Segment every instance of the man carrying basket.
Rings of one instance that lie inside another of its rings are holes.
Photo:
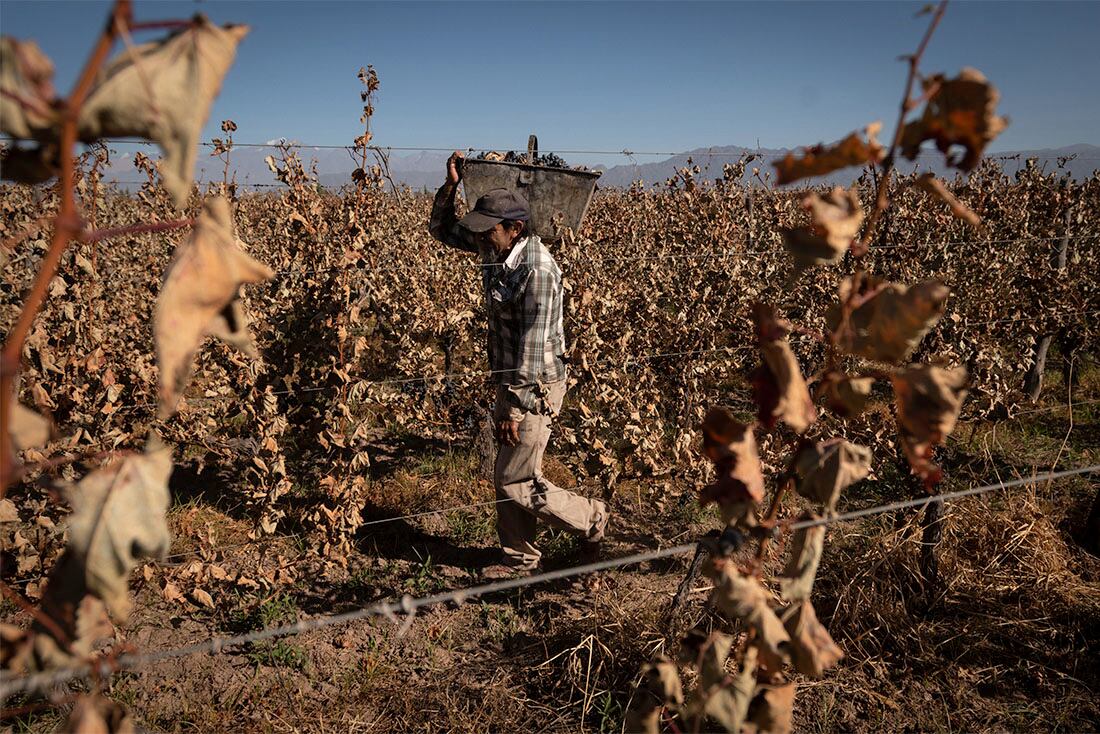
[[[481,255],[483,288],[488,319],[488,356],[496,390],[494,425],[499,448],[494,470],[498,517],[497,528],[503,554],[502,563],[482,570],[486,577],[499,578],[536,571],[542,554],[534,545],[538,520],[581,534],[590,545],[601,542],[609,519],[606,504],[557,487],[542,475],[542,462],[553,418],[559,413],[566,389],[567,376],[564,361],[561,270],[539,237],[529,230],[530,208],[524,196],[506,189],[494,189],[478,199],[473,209],[459,221],[455,212],[455,197],[461,177],[461,151],[448,158],[446,180],[435,196],[429,227],[432,236],[451,247]]]

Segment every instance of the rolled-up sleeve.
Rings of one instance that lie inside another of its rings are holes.
[[[467,252],[478,253],[478,247],[472,240],[466,230],[458,225],[458,221],[455,211],[455,198],[458,187],[446,182],[437,192],[434,200],[429,223],[429,232],[434,238],[447,245]]]

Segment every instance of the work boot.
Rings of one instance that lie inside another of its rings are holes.
[[[496,563],[482,568],[479,574],[480,578],[486,580],[502,580],[520,577],[530,575],[538,570],[538,565],[527,567],[501,563]]]

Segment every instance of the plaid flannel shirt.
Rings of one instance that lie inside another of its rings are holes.
[[[561,270],[544,244],[534,234],[518,242],[504,262],[498,262],[493,251],[481,251],[468,232],[458,225],[454,207],[456,187],[445,184],[436,195],[429,226],[432,236],[448,245],[469,252],[479,253],[482,260],[482,282],[489,325],[487,347],[490,367],[498,384],[506,385],[511,417],[516,420],[525,412],[546,412],[544,384],[565,379]]]

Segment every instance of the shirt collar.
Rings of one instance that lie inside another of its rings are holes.
[[[518,266],[520,259],[529,241],[529,237],[525,237],[515,244],[504,262],[505,269],[512,270]]]

